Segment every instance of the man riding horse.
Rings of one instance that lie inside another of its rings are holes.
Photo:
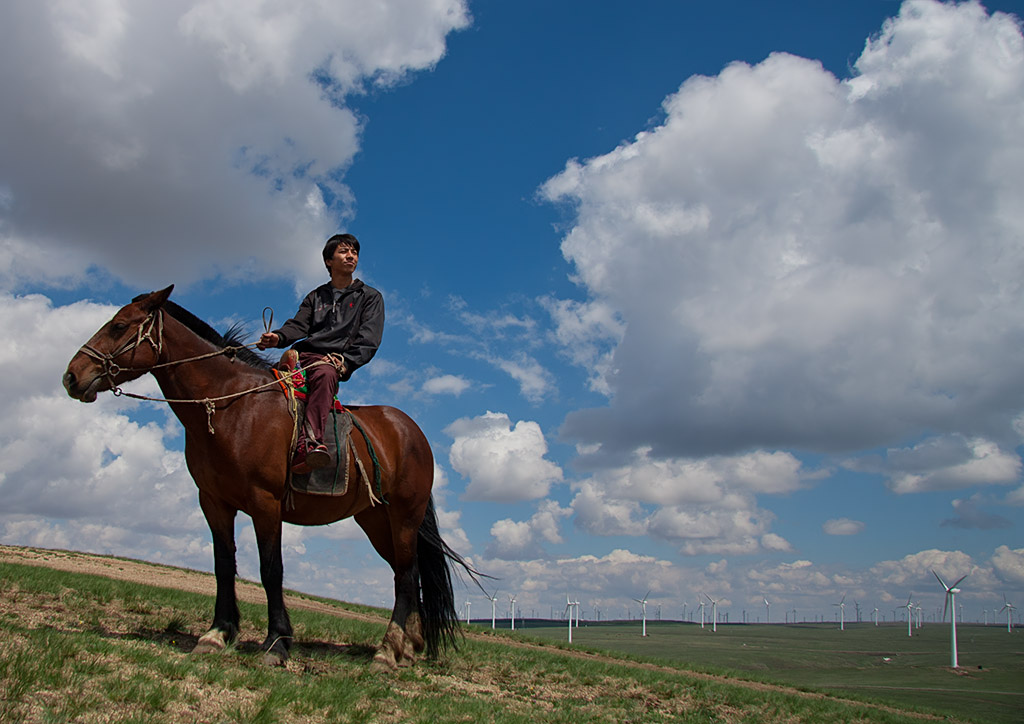
[[[369,362],[377,351],[381,342],[385,316],[383,298],[379,291],[353,278],[360,252],[360,243],[352,234],[339,234],[329,238],[323,250],[323,258],[331,279],[308,294],[302,302],[296,315],[276,330],[263,333],[257,345],[261,349],[291,346],[298,354],[298,364],[307,370],[307,394],[304,425],[300,428],[298,441],[291,468],[299,474],[330,464],[328,448],[324,443],[324,428],[341,380],[346,382],[355,370]]]
[[[287,400],[264,358],[254,355],[168,299],[174,286],[139,296],[116,312],[74,355],[62,379],[70,397],[90,403],[105,389],[122,393],[120,385],[151,372],[164,396],[140,398],[167,402],[185,429],[183,457],[199,491],[199,503],[211,531],[217,588],[213,621],[194,649],[195,654],[222,651],[238,636],[240,620],[235,589],[236,568],[235,517],[239,511],[251,516],[259,552],[260,577],[267,595],[267,633],[262,661],[272,666],[286,663],[294,634],[283,596],[282,523],[320,527],[351,516],[394,573],[395,605],[374,661],[389,669],[411,665],[424,650],[429,657],[456,643],[459,629],[449,564],[461,566],[478,585],[477,573],[442,540],[432,497],[434,459],[428,440],[416,423],[398,408],[371,404],[347,409],[362,435],[348,438],[353,451],[346,473],[356,475],[358,456],[373,457],[377,493],[368,485],[352,485],[337,494],[319,495],[288,488],[293,426]],[[332,280],[307,296],[294,319],[260,339],[265,347],[281,347],[292,341],[314,370],[330,372],[306,413],[314,427],[305,447],[323,433],[321,411],[328,408],[339,381],[370,360],[380,342],[384,307],[379,293],[352,278],[360,246],[353,236],[329,239],[323,255]]]

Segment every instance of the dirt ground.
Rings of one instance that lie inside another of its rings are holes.
[[[211,595],[216,594],[216,580],[210,573],[166,566],[156,564],[68,551],[6,546],[0,545],[0,561],[46,567],[58,570],[102,576],[124,581]],[[381,617],[349,611],[302,597],[285,595],[287,607],[328,613],[338,616],[382,623]],[[240,601],[256,604],[266,604],[266,599],[261,585],[236,579],[236,593]]]

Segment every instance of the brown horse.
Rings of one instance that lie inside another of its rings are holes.
[[[473,577],[474,572],[440,537],[432,499],[433,455],[424,434],[406,414],[392,407],[370,406],[350,409],[372,443],[380,473],[380,503],[364,485],[351,484],[348,493],[333,498],[292,492],[285,505],[293,423],[284,394],[274,381],[268,361],[237,343],[238,333],[233,329],[223,336],[168,299],[173,286],[139,297],[118,311],[72,359],[62,381],[70,397],[91,403],[102,390],[119,391],[119,385],[151,371],[185,431],[185,462],[199,490],[199,502],[212,533],[217,591],[213,624],[196,645],[194,652],[221,651],[238,633],[239,619],[234,582],[236,573],[234,523],[238,510],[251,516],[258,543],[261,579],[268,600],[268,634],[263,646],[265,663],[284,665],[292,640],[292,628],[283,598],[282,521],[300,525],[324,525],[352,516],[377,551],[394,570],[395,604],[388,628],[374,660],[391,668],[410,665],[424,648],[431,657],[455,642],[459,627],[448,561],[458,563]],[[352,436],[360,458],[371,459],[361,435]],[[353,469],[349,479],[360,480]]]

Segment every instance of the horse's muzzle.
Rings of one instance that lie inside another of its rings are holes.
[[[95,401],[99,392],[105,389],[104,385],[106,381],[102,375],[97,375],[90,380],[87,384],[82,384],[69,366],[62,379],[65,388],[69,396],[83,402],[90,403]]]

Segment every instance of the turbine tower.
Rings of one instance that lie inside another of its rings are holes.
[[[573,615],[573,609],[574,603],[567,594],[567,603],[565,611],[568,615],[567,617],[568,623],[568,643],[572,644]]]
[[[643,625],[642,626],[642,637],[647,637],[646,628],[646,610],[647,598],[650,593],[650,589],[642,599],[631,599],[641,604],[642,610]]]
[[[1006,599],[1005,593],[1004,595],[1004,607],[1000,609],[998,613],[1000,613],[1004,610],[1008,611],[1007,612],[1007,622],[1008,632],[1012,632],[1012,618],[1013,612],[1016,607]]]
[[[701,627],[703,630],[705,623],[705,606],[706,604],[700,600],[699,607],[701,614]]]
[[[489,598],[492,604],[492,630],[496,629],[496,613],[497,593],[497,589]]]
[[[878,625],[878,616],[879,610],[876,606],[873,610],[874,619],[874,623],[877,628]]]
[[[510,602],[511,612],[511,630],[514,631],[515,629],[515,606],[516,598],[517,594],[508,594]]]
[[[705,593],[705,596],[712,605],[712,618],[713,622],[712,627],[713,632],[717,632],[717,600],[712,598]]]
[[[470,619],[471,601],[467,600],[465,603],[466,617],[466,622],[468,625],[471,621]]]
[[[908,637],[912,637],[912,631],[913,609],[913,605],[911,599],[913,594],[911,593],[905,606],[907,608],[908,612],[907,622],[908,626]]]
[[[840,602],[839,602],[832,605],[839,607],[840,611],[840,629],[841,631],[845,630],[845,592],[842,597]]]
[[[961,592],[957,586],[966,576],[966,574],[954,582],[951,586],[946,584],[938,574],[933,570],[934,575],[946,591],[946,595],[943,613],[943,619],[944,621],[946,609],[950,609],[951,621],[951,668],[958,668],[956,629],[956,617],[955,594]]]
[[[770,623],[770,605],[766,597],[762,597],[766,608],[766,623]]]

